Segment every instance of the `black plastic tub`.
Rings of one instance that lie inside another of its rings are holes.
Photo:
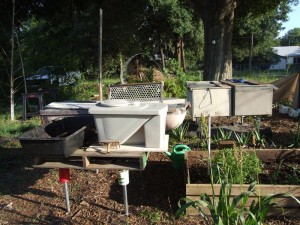
[[[77,149],[85,145],[92,139],[96,136],[95,129],[93,118],[85,117],[67,117],[63,118],[54,120],[49,123],[30,130],[24,133],[18,137],[25,154],[33,156],[52,157],[60,157],[64,158],[68,157]]]

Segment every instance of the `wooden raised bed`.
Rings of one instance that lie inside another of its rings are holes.
[[[190,151],[187,156],[187,170],[186,197],[193,200],[199,199],[200,194],[205,193],[212,197],[212,188],[211,184],[194,184],[190,183],[188,158],[195,157],[200,160],[208,157],[208,151]],[[272,194],[285,193],[292,195],[300,200],[300,185],[278,185],[260,184],[255,186],[256,192],[258,197],[254,196],[248,200],[249,206],[254,198],[258,199],[261,196]],[[288,198],[281,198],[276,200],[277,206],[272,208],[270,212],[269,211],[269,216],[284,216],[295,217],[300,218],[300,206],[294,199]],[[265,150],[256,150],[257,156],[263,161],[279,160],[285,158],[285,159],[297,157],[300,157],[300,149],[283,149],[281,150],[267,149]],[[250,184],[233,184],[232,187],[232,197],[239,195],[242,192],[247,190]],[[187,215],[192,216],[199,215],[198,211],[191,207],[187,209]],[[214,184],[214,191],[217,198],[219,197],[220,184]],[[211,156],[213,158],[217,151],[212,151]],[[254,151],[252,150],[245,150],[248,151]],[[207,212],[209,211],[205,210]]]

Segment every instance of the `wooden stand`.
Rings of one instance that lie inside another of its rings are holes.
[[[67,158],[58,158],[34,157],[34,168],[61,168],[84,169],[104,169],[127,170],[143,170],[145,167],[147,162],[148,154],[147,152],[116,152],[112,151],[109,153],[105,153],[98,151],[87,151],[83,149],[77,149],[71,156]]]
[[[86,169],[91,170],[106,169],[123,171],[125,170],[129,172],[128,170],[144,170],[146,165],[149,153],[140,151],[139,152],[117,151],[112,151],[108,153],[99,150],[91,149],[88,152],[87,149],[77,149],[71,156],[67,158],[35,157],[33,167],[38,168],[55,168],[60,170],[60,171],[72,168],[73,169]],[[125,215],[129,216],[128,209],[127,191],[126,187],[127,183],[120,183],[123,187],[123,195],[124,201]],[[70,212],[69,196],[67,182],[64,182],[64,189],[66,201],[66,211]],[[128,181],[129,184],[129,178]]]

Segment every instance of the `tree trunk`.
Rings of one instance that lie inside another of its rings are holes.
[[[252,62],[253,48],[253,33],[251,33],[251,41],[249,53],[249,71],[252,71]]]
[[[10,116],[12,121],[15,120],[14,105],[14,39],[15,25],[14,21],[15,17],[15,0],[12,0],[13,7],[12,12],[12,26],[11,43],[11,51],[10,68]]]
[[[124,70],[122,53],[120,51],[119,55],[120,69],[120,80],[121,84],[124,84],[125,83],[124,78],[124,71],[122,70]]]
[[[194,0],[195,7],[197,11],[203,20],[204,28],[205,45],[204,50],[204,80],[222,80],[227,79],[232,77],[232,52],[231,48],[232,34],[234,14],[234,10],[236,6],[236,0],[217,0],[219,1],[204,0],[200,1]]]
[[[185,58],[184,49],[184,43],[182,38],[180,38],[180,56],[181,66],[183,69],[185,73],[186,70]]]
[[[180,66],[181,64],[181,50],[180,43],[180,39],[178,39],[176,43],[176,57],[179,64]]]
[[[25,71],[24,67],[23,58],[22,56],[20,43],[18,38],[18,34],[16,32],[16,38],[19,54],[20,60],[22,72],[23,81],[24,83],[24,93],[27,94],[27,84],[25,75]]]
[[[161,60],[162,70],[166,69],[165,68],[165,64],[164,51],[163,52],[164,48],[162,47],[160,47],[160,52]]]
[[[176,57],[180,66],[182,67],[185,72],[186,70],[185,60],[184,51],[184,44],[183,39],[179,37],[176,43]]]

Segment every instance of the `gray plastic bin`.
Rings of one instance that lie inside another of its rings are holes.
[[[68,157],[77,149],[83,146],[88,144],[88,142],[94,142],[90,139],[96,139],[97,137],[96,133],[92,133],[95,128],[93,118],[89,117],[67,117],[60,119],[54,120],[49,123],[30,130],[22,134],[18,138],[25,153],[31,156],[38,156],[59,157],[63,158]]]

